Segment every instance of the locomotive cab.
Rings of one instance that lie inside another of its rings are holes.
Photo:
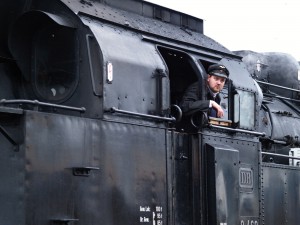
[[[233,85],[233,81],[229,78],[226,82],[223,89],[220,93],[221,100],[220,104],[224,111],[224,118],[207,117],[207,112],[196,113],[191,116],[187,116],[183,115],[182,120],[177,123],[177,130],[190,132],[205,127],[212,125],[221,126],[232,128],[240,128],[248,130],[254,130],[255,124],[256,96],[255,89],[250,90],[244,87],[238,88]],[[198,82],[199,87],[199,95],[204,100],[204,91],[206,87],[207,72],[207,68],[214,63],[222,62],[221,57],[217,60],[213,58],[209,58],[208,56],[203,57],[186,52],[173,49],[161,46],[157,46],[158,49],[167,66],[170,82],[170,104],[179,105],[186,90],[193,83]]]
[[[249,209],[245,206],[249,200],[258,198],[258,189],[257,178],[258,168],[252,166],[260,161],[255,152],[259,150],[256,144],[258,136],[264,135],[260,132],[256,132],[257,124],[257,115],[262,99],[258,86],[252,79],[242,63],[237,60],[231,59],[217,55],[213,57],[209,54],[197,54],[186,49],[180,50],[163,46],[157,46],[159,51],[166,65],[170,81],[170,103],[179,105],[186,89],[193,83],[198,82],[201,98],[205,99],[204,92],[206,85],[207,70],[210,65],[217,63],[224,64],[230,72],[230,76],[220,94],[221,98],[221,104],[225,113],[224,118],[209,118],[205,112],[197,113],[191,116],[183,116],[181,121],[176,123],[176,131],[174,135],[174,171],[175,175],[174,200],[174,209],[177,221],[181,224],[186,223],[193,216],[195,221],[205,220],[199,212],[207,213],[209,218],[206,224],[218,224],[214,218],[218,217],[218,222],[224,222],[226,215],[232,215],[240,209],[240,214],[246,218],[251,218],[256,224],[258,220],[258,203]],[[240,224],[245,224],[246,219],[233,216],[228,218],[228,224],[237,224],[240,218]],[[205,206],[198,204],[197,199],[207,195]],[[238,141],[230,145],[228,139],[232,138]],[[247,182],[239,180],[239,175],[241,180],[245,175],[249,178]],[[236,194],[239,190],[242,194],[240,198]]]

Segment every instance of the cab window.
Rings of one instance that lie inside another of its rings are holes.
[[[239,124],[240,128],[248,129],[252,130],[254,129],[255,121],[255,96],[253,92],[245,91],[241,90],[237,90],[237,94],[235,97],[235,120],[239,120]]]

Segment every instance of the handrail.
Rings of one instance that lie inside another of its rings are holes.
[[[176,122],[176,119],[174,117],[168,118],[170,117],[163,117],[151,115],[139,113],[123,110],[118,109],[114,107],[112,107],[111,110],[112,113],[118,113],[130,115],[142,117],[152,119],[160,120],[170,122]]]
[[[296,91],[294,92],[299,92],[300,94],[300,90],[295,89],[286,87],[283,86],[270,83],[257,80],[254,80],[258,83],[265,84],[266,85],[276,87],[287,90]]]
[[[284,155],[276,153],[262,152],[261,151],[262,154],[267,155],[276,156],[285,158],[296,159],[300,160],[300,157],[296,157],[292,156]]]
[[[274,94],[272,94],[264,93],[264,96],[271,97],[275,98],[282,99],[295,102],[300,102],[300,100],[289,98]]]
[[[210,124],[208,127],[211,128],[215,128],[229,131],[233,132],[237,132],[249,134],[257,136],[262,136],[263,138],[266,134],[263,132],[247,131],[249,130],[238,129],[226,127],[218,126]]]
[[[172,105],[171,106],[171,115],[172,115],[172,109],[176,110],[178,115],[177,114],[177,118],[176,116],[172,116],[173,117],[176,119],[176,122],[180,122],[182,118],[182,116],[183,114],[181,109],[178,105],[174,104]]]
[[[29,100],[21,99],[11,100],[1,99],[0,101],[0,105],[11,104],[30,104],[39,106],[43,106],[59,108],[69,110],[77,111],[81,112],[85,112],[87,110],[83,107],[80,107],[82,108],[68,106],[55,104],[51,103],[41,102],[37,100]]]

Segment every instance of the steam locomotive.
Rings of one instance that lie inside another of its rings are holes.
[[[298,76],[299,66],[294,58],[278,53],[258,53],[247,51],[232,52],[214,40],[203,34],[203,20],[147,2],[135,0],[1,0],[0,5],[0,78],[0,144],[1,148],[0,167],[0,225],[46,225],[50,224],[99,225],[167,225],[294,225],[300,223],[300,210],[299,83]],[[192,83],[197,81],[204,91],[207,68],[214,63],[224,64],[230,72],[230,78],[221,94],[225,115],[223,119],[209,118],[205,112],[189,117],[184,116],[178,105],[185,90]]]

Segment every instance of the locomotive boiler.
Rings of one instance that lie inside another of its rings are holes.
[[[293,59],[282,57],[293,64],[282,63],[295,81],[291,82],[278,70],[274,70],[275,64],[271,58],[256,53],[255,57],[247,52],[232,52],[216,41],[203,34],[203,20],[177,11],[139,0],[2,0],[0,4],[1,15],[0,58],[0,144],[1,148],[0,167],[0,224],[11,225],[47,225],[51,224],[90,225],[197,225],[289,225],[300,224],[300,215],[296,213],[300,208],[299,134],[298,81],[298,66],[294,65]],[[198,81],[200,90],[204,90],[208,67],[215,63],[224,64],[230,72],[230,78],[221,94],[221,104],[225,112],[224,119],[209,118],[205,112],[189,117],[183,115],[178,105],[185,90],[191,83]],[[256,58],[247,61],[247,56]]]

